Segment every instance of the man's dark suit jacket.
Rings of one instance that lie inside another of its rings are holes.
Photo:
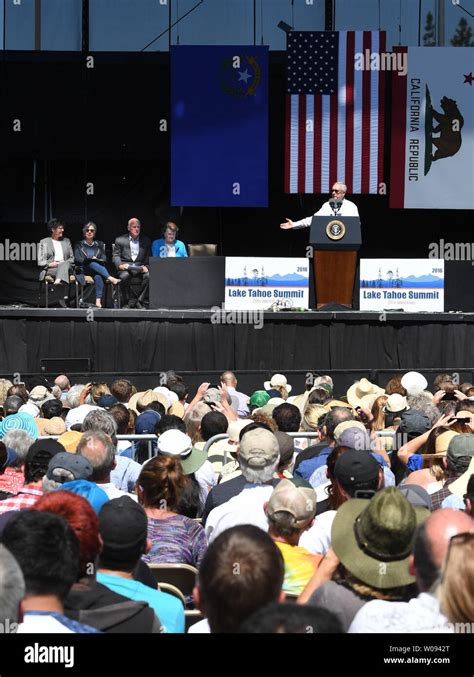
[[[148,237],[140,235],[139,240],[139,253],[137,258],[134,262],[131,257],[130,243],[129,234],[128,234],[117,237],[113,246],[113,262],[118,270],[120,264],[124,263],[140,265],[148,265],[151,248],[151,241]]]

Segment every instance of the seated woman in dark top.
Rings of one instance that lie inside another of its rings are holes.
[[[95,282],[96,296],[96,307],[102,307],[102,298],[104,286],[104,280],[107,280],[114,285],[120,284],[120,280],[110,275],[105,266],[106,260],[105,244],[95,239],[97,228],[94,222],[88,222],[83,228],[84,239],[75,245],[74,250],[74,256],[76,264],[83,267],[83,274],[92,276]]]

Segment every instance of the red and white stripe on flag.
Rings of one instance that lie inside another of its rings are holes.
[[[355,54],[363,54],[365,64],[367,54],[386,52],[386,36],[385,32],[352,31],[339,33],[338,62],[338,93],[334,95],[288,94],[286,102],[285,137],[285,193],[328,193],[334,181],[342,181],[348,186],[348,193],[376,194],[383,180],[384,146],[384,116],[385,70],[355,69]]]

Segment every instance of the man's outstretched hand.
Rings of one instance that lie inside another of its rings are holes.
[[[287,217],[286,222],[280,224],[280,228],[283,229],[290,229],[294,227],[294,223],[290,218],[289,220]]]

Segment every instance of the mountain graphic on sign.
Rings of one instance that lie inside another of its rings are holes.
[[[305,277],[295,273],[283,275],[278,274],[270,276],[268,279],[276,283],[277,282],[285,283],[286,282],[305,281],[306,279]]]
[[[416,276],[412,275],[402,278],[404,282],[416,282],[420,283],[421,282],[425,283],[436,282],[440,280],[439,276],[429,274],[429,275]]]

